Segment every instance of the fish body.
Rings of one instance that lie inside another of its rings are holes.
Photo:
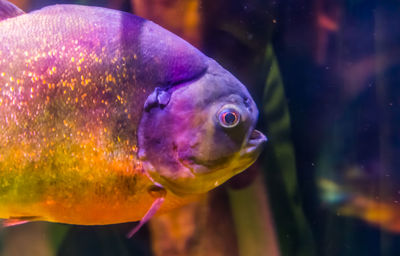
[[[25,15],[17,11],[5,13],[17,13],[0,21],[0,218],[28,219],[87,225],[109,224],[140,220],[158,197],[165,198],[159,212],[163,212],[192,200],[220,184],[252,163],[258,155],[265,137],[253,130],[258,113],[253,101],[244,86],[214,61],[180,38],[151,22],[127,13],[102,8],[71,5],[54,5]],[[235,121],[235,135],[227,134],[226,127],[215,126],[219,116],[230,125]],[[219,138],[226,146],[214,145],[214,141]],[[0,0],[0,9],[7,3]],[[215,112],[210,117],[208,109]],[[240,113],[241,121],[235,119]]]

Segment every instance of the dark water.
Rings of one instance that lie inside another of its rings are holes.
[[[259,246],[266,255],[397,255],[400,250],[400,166],[400,40],[400,2],[392,0],[296,0],[203,0],[199,2],[201,27],[198,31],[199,44],[203,52],[217,60],[248,86],[260,109],[259,128],[267,134],[269,142],[255,169],[235,178],[212,195],[214,209],[224,201],[232,188],[238,191],[251,187],[256,176],[261,178],[265,193],[262,204],[267,206],[273,225],[254,242],[251,248]],[[3,232],[3,255],[22,255],[15,244],[25,247],[25,252],[40,245],[51,249],[43,249],[36,255],[178,255],[175,251],[155,252],[150,229],[147,225],[129,241],[124,236],[133,225],[123,224],[101,227],[85,227],[49,224],[44,228],[29,224],[25,227],[16,227]],[[256,255],[246,247],[246,230],[236,228],[240,222],[234,216],[240,216],[241,209],[233,204],[215,213],[216,219],[235,219],[219,229],[218,237],[225,237],[221,230],[241,232],[234,238],[217,240],[234,250],[233,255]],[[58,1],[32,0],[27,3],[28,10],[56,3],[73,3],[111,7],[132,12],[139,1]],[[223,251],[214,246],[216,252],[189,249],[197,246],[192,243],[185,244],[188,253],[180,255],[224,255]],[[275,250],[267,251],[264,247],[271,235],[276,236]],[[28,242],[20,237],[31,239],[23,233],[44,238]],[[266,215],[259,213],[260,224],[266,222]],[[166,5],[179,1],[154,1]],[[251,234],[252,225],[245,224]],[[249,198],[255,202],[261,199]],[[200,241],[215,238],[211,236]]]

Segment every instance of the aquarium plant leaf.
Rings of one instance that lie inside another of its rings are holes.
[[[52,223],[50,225],[49,223],[48,231],[50,235],[49,237],[51,246],[56,255],[60,248],[62,243],[67,235],[68,231],[70,230],[70,226],[64,224]]]
[[[300,255],[309,256],[314,255],[314,246],[311,231],[303,212],[302,203],[299,196],[300,192],[298,187],[297,180],[294,148],[290,137],[291,133],[289,112],[284,90],[284,86],[282,81],[278,64],[272,45],[270,43],[266,50],[265,61],[267,70],[269,75],[266,80],[263,99],[263,113],[267,124],[266,132],[270,139],[268,144],[264,153],[264,164],[267,186],[269,191],[271,205],[274,215],[282,255]]]
[[[251,185],[243,189],[229,189],[228,191],[232,215],[238,243],[239,255],[242,256],[250,255],[269,256],[271,255],[276,256],[280,255],[277,241],[275,228],[271,214],[271,209],[269,208],[265,185],[263,182],[262,177],[258,176],[255,181],[253,181]]]

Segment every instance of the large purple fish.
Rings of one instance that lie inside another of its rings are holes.
[[[21,220],[41,220],[88,225],[106,224],[149,219],[158,209],[162,212],[182,204],[196,195],[209,191],[245,169],[255,161],[266,138],[254,129],[258,114],[257,107],[245,87],[233,76],[213,60],[207,57],[182,39],[151,22],[127,13],[103,8],[72,5],[54,5],[26,14],[7,1],[0,1],[0,217]]]

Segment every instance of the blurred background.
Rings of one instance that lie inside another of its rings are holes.
[[[269,140],[263,154],[251,168],[208,194],[205,199],[155,218],[130,240],[124,236],[132,228],[132,224],[89,227],[42,223],[31,223],[1,230],[1,255],[153,255],[157,256],[188,255],[231,255],[236,256],[271,255],[324,255],[397,255],[400,250],[400,174],[397,170],[400,160],[400,35],[397,31],[400,26],[400,2],[393,0],[137,0],[60,1],[52,0],[11,0],[14,4],[27,11],[58,3],[94,5],[127,11],[152,20],[182,37],[222,64],[248,87],[260,109],[259,128],[268,136]]]

